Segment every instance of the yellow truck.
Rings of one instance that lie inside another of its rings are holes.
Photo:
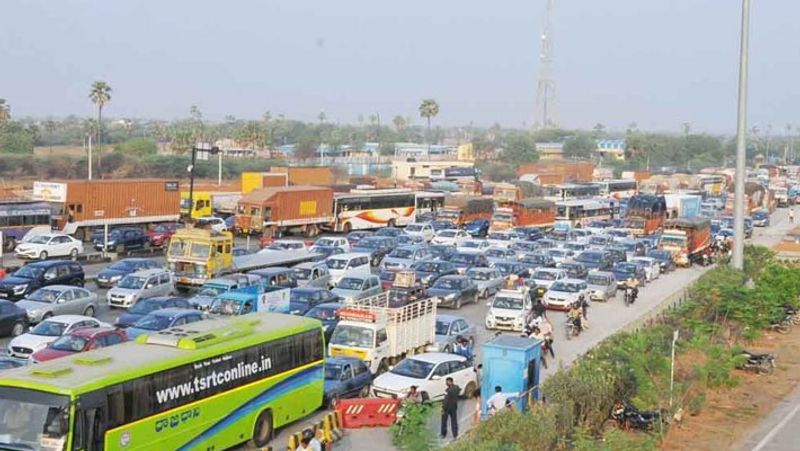
[[[237,203],[242,196],[242,192],[219,192],[195,191],[192,196],[193,205],[190,209],[189,200],[189,192],[181,192],[180,215],[185,218],[190,217],[194,219],[217,215],[225,217],[235,214]]]

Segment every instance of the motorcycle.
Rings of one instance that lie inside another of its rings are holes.
[[[635,302],[638,295],[638,289],[630,286],[625,287],[624,297],[625,305],[629,306]]]
[[[567,317],[565,326],[566,334],[566,339],[570,341],[572,337],[578,337],[582,329],[579,323],[580,320]]]
[[[743,359],[742,363],[738,365],[739,369],[752,371],[761,374],[770,374],[774,372],[776,366],[775,361],[775,356],[770,353],[762,353],[760,354],[743,351],[740,355]]]
[[[546,356],[550,351],[550,340],[546,339],[542,339],[541,352],[540,356],[542,365],[546,370],[547,367],[547,361]],[[521,337],[526,338],[534,338],[532,335],[533,329],[530,325],[526,325],[523,330]]]
[[[627,402],[623,401],[619,401],[613,406],[610,417],[616,424],[618,428],[625,430],[635,429],[645,431],[651,431],[666,421],[663,417],[663,413],[657,410],[651,411],[641,411]]]

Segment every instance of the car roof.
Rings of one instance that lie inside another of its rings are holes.
[[[304,269],[309,268],[307,269],[312,269],[312,268],[321,266],[325,266],[324,263],[320,262],[305,262],[294,266],[293,268]]]
[[[427,248],[427,245],[424,245],[419,243],[416,243],[412,244],[408,244],[399,246],[394,249],[412,250],[410,251],[417,250],[424,248]]]
[[[335,365],[356,364],[363,361],[359,359],[354,357],[326,357],[326,365]]]
[[[170,308],[155,310],[147,315],[163,316],[167,316],[171,317],[173,316],[191,313],[200,313],[199,311],[194,309],[188,308],[170,307]]]
[[[586,281],[581,279],[567,278],[568,279],[563,279],[557,282],[565,283],[580,284],[586,284]]]
[[[350,259],[358,257],[369,257],[369,254],[365,253],[352,252],[350,253],[346,253],[334,255],[329,256],[328,259]]]
[[[291,289],[291,292],[312,292],[323,291],[327,291],[327,289],[320,287],[297,287]]]
[[[486,267],[472,267],[474,268],[470,268],[467,272],[486,272],[495,271],[495,269],[494,268]]]
[[[436,364],[446,361],[450,361],[455,360],[460,361],[464,361],[467,359],[461,355],[450,353],[431,352],[419,354],[409,357],[411,359]]]
[[[68,323],[70,324],[79,321],[87,320],[92,319],[101,322],[101,321],[91,317],[80,315],[58,315],[49,318],[44,321],[50,321],[62,323]]]
[[[129,258],[124,258],[117,261],[118,262],[134,262],[132,263],[139,262],[149,262],[156,263],[155,260],[149,259],[151,258],[133,257],[127,257]]]
[[[25,266],[42,267],[50,267],[64,265],[72,263],[80,265],[80,264],[71,260],[49,260],[47,261],[32,262],[25,265]]]
[[[101,327],[97,328],[85,328],[77,329],[69,333],[68,335],[71,335],[85,337],[92,337],[102,333],[112,332],[113,331],[118,330],[118,328],[112,327]]]
[[[599,275],[609,277],[615,277],[613,273],[612,272],[604,271],[593,270],[588,273],[589,276],[594,275]]]
[[[324,303],[318,304],[312,308],[312,310],[315,308],[321,307],[326,308],[342,308],[345,306],[344,305],[338,302],[328,302]]]
[[[447,279],[466,279],[468,278],[464,275],[459,275],[461,274],[457,275],[448,275],[440,277],[437,281]]]
[[[180,297],[174,296],[155,296],[153,297],[143,298],[136,302],[141,302],[145,301],[152,302],[166,302],[171,300],[175,300],[186,301],[188,304],[188,300],[185,299]]]
[[[271,268],[266,268],[254,270],[250,271],[249,274],[260,275],[268,275],[279,274],[293,271],[293,269],[288,267],[269,267]]]
[[[38,289],[50,289],[54,290],[65,291],[71,289],[79,288],[84,289],[82,287],[77,287],[73,285],[48,285],[46,286],[41,287]],[[83,289],[86,291],[90,291],[88,290]]]
[[[465,320],[466,322],[466,319],[460,316],[447,314],[441,314],[437,313],[436,318],[437,321],[441,320],[441,321],[449,324],[457,320]]]
[[[140,270],[133,273],[132,274],[133,276],[137,276],[148,277],[154,275],[161,274],[168,271],[164,270],[166,269],[156,268],[150,268],[148,269]]]
[[[564,270],[560,268],[538,268],[537,267],[536,272],[555,273],[564,273]]]

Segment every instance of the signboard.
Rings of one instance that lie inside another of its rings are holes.
[[[66,202],[67,196],[67,185],[63,183],[44,182],[36,181],[33,186],[33,199],[42,201],[63,203]]]
[[[165,182],[165,191],[179,191],[179,182],[177,181],[169,181]]]

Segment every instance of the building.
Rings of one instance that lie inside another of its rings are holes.
[[[445,178],[445,170],[453,168],[474,168],[474,163],[470,161],[405,161],[399,160],[392,163],[392,177],[396,179],[405,181],[410,180],[440,180]]]
[[[520,177],[533,174],[538,176],[541,184],[561,183],[572,182],[591,182],[593,179],[593,171],[594,167],[593,163],[584,161],[542,161],[535,163],[521,165],[518,171]]]
[[[540,160],[546,161],[563,160],[563,142],[543,142],[541,143],[536,143],[536,149]]]
[[[619,160],[625,160],[626,143],[624,139],[600,139],[596,141],[596,152],[602,157],[613,157]]]
[[[429,155],[429,148],[430,150],[430,155],[442,155],[454,153],[454,147],[447,145],[432,145],[412,143],[395,143],[395,153],[397,156],[408,157],[417,157]]]

